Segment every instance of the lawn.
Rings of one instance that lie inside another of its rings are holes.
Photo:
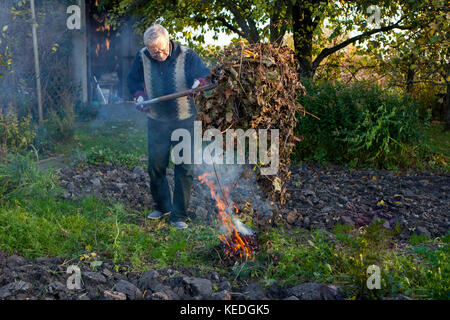
[[[445,157],[446,159],[450,159],[450,131],[444,131],[444,126],[443,122],[439,122],[435,121],[429,129],[424,131],[426,144],[430,147],[431,151],[438,153]]]
[[[142,272],[152,268],[160,268],[168,266],[196,267],[206,271],[214,270],[229,277],[230,281],[257,279],[266,287],[275,282],[285,285],[293,285],[304,282],[317,282],[338,285],[349,299],[376,299],[392,294],[401,294],[420,299],[450,299],[449,235],[434,239],[413,235],[408,242],[400,242],[397,237],[399,230],[387,230],[382,227],[383,221],[360,229],[337,225],[333,231],[297,229],[286,229],[281,220],[277,225],[258,230],[258,239],[261,249],[255,259],[228,267],[223,261],[222,253],[216,250],[219,244],[218,231],[197,221],[189,229],[178,231],[164,220],[155,222],[143,219],[149,212],[129,212],[119,203],[109,203],[92,196],[77,200],[67,200],[60,197],[62,191],[57,185],[57,176],[49,171],[39,171],[33,156],[16,156],[13,162],[0,165],[0,180],[7,181],[0,188],[0,250],[10,254],[15,253],[32,258],[44,256],[62,256],[72,259],[85,259],[93,254],[100,259],[113,259],[117,269],[124,268],[131,272]],[[131,168],[137,165],[146,165],[142,158],[146,156],[146,130],[137,126],[132,121],[106,122],[102,127],[93,127],[87,123],[77,125],[74,142],[57,146],[57,153],[70,154],[77,165],[104,162],[126,165]],[[367,268],[371,265],[379,265],[382,275],[381,290],[369,290],[367,286]],[[442,143],[443,138],[436,126],[427,137],[435,151],[448,156],[448,142]]]

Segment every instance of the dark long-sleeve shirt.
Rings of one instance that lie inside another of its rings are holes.
[[[170,44],[170,53],[166,60],[161,62],[152,58],[146,47],[142,48],[136,55],[129,73],[127,77],[127,83],[130,93],[134,95],[139,91],[145,90],[149,99],[185,90],[190,89],[197,78],[204,78],[211,72],[203,63],[200,57],[191,49],[181,45],[171,39]],[[196,117],[197,111],[194,105],[192,98],[186,97],[180,98],[151,105],[148,116],[156,120],[166,121],[177,120],[183,120]]]

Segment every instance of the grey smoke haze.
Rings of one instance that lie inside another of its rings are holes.
[[[82,32],[78,30],[69,30],[67,26],[67,19],[71,16],[67,12],[67,8],[71,5],[78,4],[78,0],[35,0],[37,27],[37,33],[42,89],[44,104],[44,117],[53,105],[58,105],[64,96],[71,96],[74,105],[77,100],[81,100],[81,72],[83,68],[80,57],[83,53],[81,43]],[[36,114],[36,79],[31,31],[30,1],[25,1],[22,6],[18,6],[19,0],[0,0],[0,53],[8,46],[13,63],[11,68],[12,72],[5,72],[5,76],[0,79],[0,108],[4,108],[9,105],[16,108],[24,97],[31,101],[24,102],[27,108],[32,107],[33,114]],[[105,66],[92,65],[92,72],[99,79],[101,74],[112,71],[110,66],[114,66],[114,55],[123,56],[125,61],[124,66],[118,76],[123,78],[128,71],[127,63],[131,63],[130,52],[135,50],[134,46],[140,46],[132,30],[132,20],[124,21],[117,33],[111,33],[111,46],[116,45],[119,50],[108,55],[108,59],[103,59]],[[95,26],[91,26],[88,30],[88,39],[105,43]],[[88,40],[88,61],[95,53],[95,43],[91,46]],[[5,38],[1,37],[1,30],[6,26]],[[20,14],[14,14],[10,11],[13,6]],[[121,115],[110,114],[111,118],[116,119]],[[129,92],[124,92],[120,94],[124,99]],[[91,76],[88,72],[88,82]]]
[[[93,129],[98,129],[104,127],[106,122],[127,122],[131,121],[135,125],[137,129],[142,130],[147,130],[147,118],[146,114],[138,111],[135,107],[133,103],[118,103],[116,104],[109,104],[100,106],[98,110],[98,114],[95,120],[92,121],[89,126]]]
[[[228,203],[227,213],[231,218],[232,222],[240,234],[245,235],[253,235],[254,231],[242,223],[238,216],[234,214],[235,210],[232,204],[250,202],[253,209],[262,212],[272,212],[273,209],[268,199],[264,199],[262,192],[256,182],[255,174],[250,165],[228,164],[219,164],[211,165],[204,162],[196,165],[196,175],[199,176],[207,172],[213,174],[209,180],[214,182],[221,199],[225,200],[222,192],[219,187],[219,181],[223,191],[227,187],[229,188]],[[236,184],[240,190],[246,190],[252,192],[244,193],[234,192],[233,184]],[[206,189],[202,197],[210,199],[209,189]],[[203,146],[203,154],[208,153],[208,149],[206,145]],[[227,229],[222,225],[219,231],[226,233]],[[250,170],[250,176],[243,174],[244,170]]]
[[[11,72],[7,73],[0,81],[0,105],[4,108],[8,105],[15,107],[25,98],[29,97],[34,111],[36,103],[35,95],[36,87],[36,79],[31,31],[31,17],[29,9],[30,5],[28,0],[20,8],[17,0],[0,0],[0,31],[5,26],[9,26],[0,45],[0,50],[8,46],[12,60]],[[49,86],[56,81],[58,68],[68,69],[68,61],[63,58],[68,56],[72,48],[70,40],[71,36],[66,27],[66,10],[68,1],[41,0],[36,2],[37,35],[39,51],[39,59],[41,71],[41,79],[44,103],[48,105],[50,97]],[[71,78],[67,79],[64,74],[60,82],[68,80],[67,86],[73,89],[73,83],[70,83]],[[11,11],[13,6],[21,13],[15,15]],[[27,105],[21,108],[31,107]]]

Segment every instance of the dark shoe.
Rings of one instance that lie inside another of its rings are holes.
[[[148,218],[151,219],[160,219],[162,217],[171,213],[170,211],[165,213],[160,212],[162,211],[156,210],[154,211],[148,215]]]
[[[177,221],[179,222],[171,222],[171,225],[175,227],[178,230],[180,230],[188,228],[188,226],[185,222],[181,221]]]

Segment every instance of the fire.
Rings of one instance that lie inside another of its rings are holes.
[[[208,173],[198,176],[200,182],[207,185],[210,189],[210,195],[216,202],[216,206],[219,212],[218,217],[219,220],[227,230],[227,232],[217,236],[226,247],[226,254],[229,256],[236,255],[240,258],[252,259],[255,252],[251,245],[251,241],[245,236],[241,237],[232,220],[233,208],[236,214],[239,211],[237,207],[234,203],[230,204],[228,200],[229,191],[228,187],[218,190],[212,179],[212,173]],[[222,199],[221,194],[222,194],[224,199]]]
[[[102,31],[100,32],[108,31],[108,36],[111,28],[105,21],[104,24],[105,25],[96,28],[96,31]]]

